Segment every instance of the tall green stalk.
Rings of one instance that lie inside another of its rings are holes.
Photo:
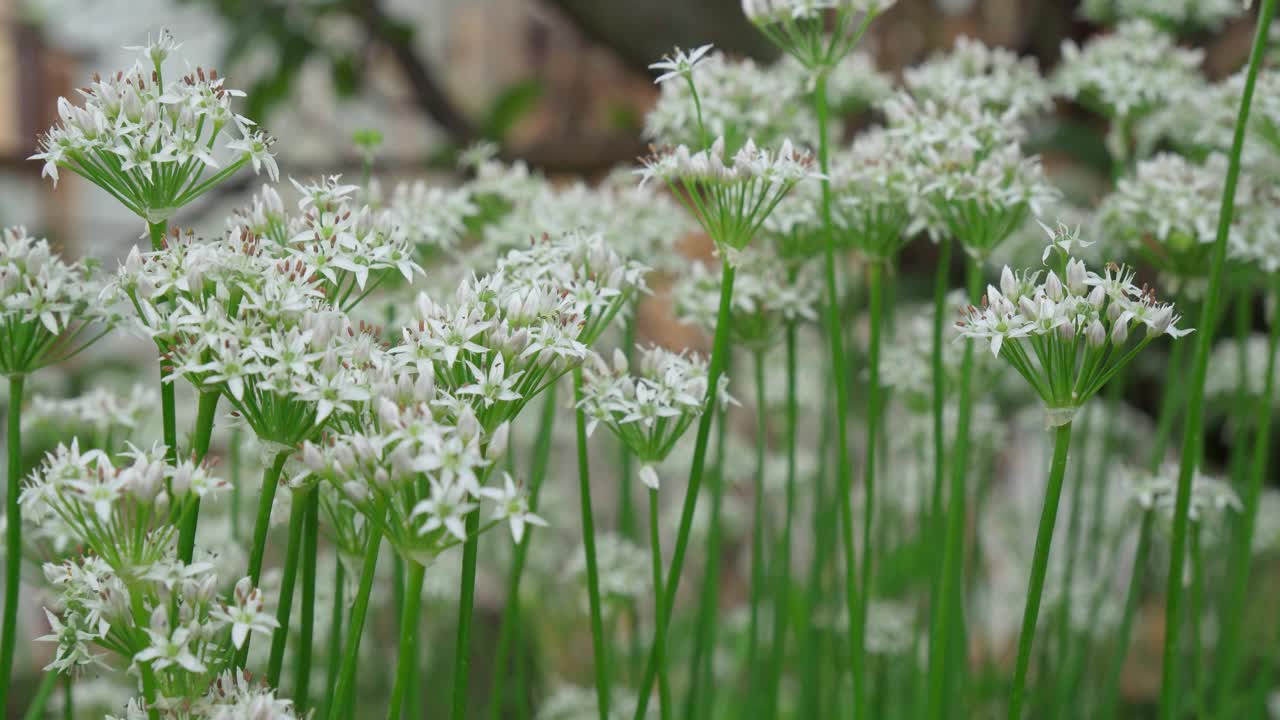
[[[345,589],[345,569],[340,558],[335,558],[335,567],[333,581],[333,598],[329,632],[330,636],[327,651],[328,658],[325,687],[327,700],[331,699],[332,689],[336,687],[340,674],[340,666],[342,659],[342,629],[346,605],[344,601]],[[319,720],[327,720],[332,708],[332,702],[322,702],[317,709]]]
[[[661,613],[663,625],[669,623],[679,585],[679,581],[688,544],[701,485],[710,430],[715,413],[718,386],[728,357],[732,294],[736,269],[725,259],[722,267],[719,306],[711,356],[708,366],[708,383],[703,412],[699,421],[689,479],[675,546],[663,597],[657,612]],[[637,694],[636,720],[644,719],[657,670],[655,656],[651,651]]]
[[[381,522],[369,524],[369,537],[362,564],[358,588],[350,614],[338,680],[332,687],[333,694],[328,710],[330,718],[344,718],[354,695],[354,687],[361,639],[368,609],[382,537]]]
[[[292,451],[279,452],[274,461],[264,469],[261,491],[249,558],[248,575],[254,587],[259,586],[267,537],[269,527],[271,510],[283,467]],[[249,635],[237,655],[236,667],[245,667],[253,635]]]
[[[397,720],[401,718],[404,699],[409,687],[413,680],[413,671],[416,667],[417,647],[417,636],[422,590],[425,574],[424,566],[412,560],[406,560],[407,568],[404,602],[400,622],[400,634],[397,661],[397,669],[387,715],[388,720]]]
[[[41,720],[46,717],[45,708],[49,699],[57,685],[59,673],[55,672],[45,672],[29,706],[23,716],[23,720]]]
[[[633,506],[632,486],[633,474],[633,456],[626,443],[619,441],[619,511],[618,524],[620,533],[623,537],[633,540],[636,534],[635,512]],[[628,361],[628,367],[635,362],[636,312],[625,313],[622,345],[623,351]]]
[[[1192,479],[1200,459],[1204,389],[1213,338],[1213,324],[1221,294],[1227,248],[1249,114],[1257,78],[1264,56],[1277,0],[1262,0],[1227,169],[1215,243],[1213,247],[1208,286],[1196,340],[1196,345],[1182,445],[1182,456],[1175,505],[1170,550],[1170,567],[1167,579],[1167,603],[1165,617],[1165,635],[1160,710],[1162,720],[1173,720],[1180,688],[1178,663],[1180,644],[1183,564],[1184,560]]]
[[[166,446],[166,456],[171,464],[177,465],[177,442],[175,386],[169,379],[171,369],[162,355],[159,359],[160,373],[160,394],[162,406],[162,429],[164,442]],[[148,230],[153,251],[158,251],[163,249],[168,228],[167,222],[163,221],[158,223],[148,223]]]
[[[196,424],[193,436],[193,460],[198,463],[204,459],[209,449],[220,392],[200,392],[198,403]],[[193,501],[189,510],[184,514],[179,532],[178,553],[179,559],[185,563],[190,563],[193,555],[200,508],[200,500],[197,496]]]
[[[881,261],[874,260],[867,267],[869,316],[870,324],[867,360],[868,373],[865,460],[864,479],[864,509],[862,535],[861,596],[859,605],[858,624],[852,640],[856,647],[862,647],[866,631],[867,615],[873,592],[873,533],[876,505],[876,467],[880,406],[880,352],[884,293],[883,280],[884,268]]]
[[[1221,666],[1216,688],[1216,708],[1222,709],[1235,683],[1241,657],[1240,635],[1242,627],[1246,592],[1250,578],[1252,542],[1270,446],[1277,356],[1280,351],[1280,317],[1274,317],[1270,328],[1264,388],[1253,415],[1258,421],[1254,439],[1253,452],[1245,487],[1243,502],[1244,508],[1233,540],[1227,575],[1229,586],[1226,604],[1222,614],[1225,624],[1219,655]],[[1280,303],[1280,273],[1272,278],[1274,296]]]
[[[1037,534],[1033,563],[1019,639],[1018,653],[1008,711],[1008,720],[1020,720],[1024,701],[1026,677],[1029,666],[1048,563],[1054,528],[1064,479],[1071,436],[1071,423],[1067,423],[1056,428],[1053,456],[1047,488]]]
[[[474,614],[475,583],[478,549],[478,540],[480,521],[480,512],[478,508],[467,514],[465,529],[467,539],[464,545],[455,653],[452,704],[450,716],[452,720],[466,720],[467,710],[469,689],[470,649],[471,628]]]
[[[10,375],[9,380],[9,393],[6,429],[7,438],[6,515],[5,595],[3,625],[0,640],[0,698],[8,698],[16,643],[16,631],[22,552],[22,521],[18,502],[22,469],[21,428],[21,412],[25,379],[24,375]]]
[[[295,706],[299,712],[305,712],[309,704],[309,686],[311,677],[317,573],[319,507],[319,489],[315,488],[307,493],[303,529],[301,578],[302,576],[301,599],[300,635],[297,650],[295,673],[294,696]],[[336,633],[336,626],[331,631]]]
[[[689,674],[690,680],[682,717],[692,720],[709,715],[715,689],[704,661],[714,654],[713,650],[716,645],[720,571],[724,477],[724,463],[726,428],[724,410],[718,409],[719,418],[716,422],[716,454],[712,472],[710,528],[707,534],[707,548],[702,590],[700,594],[694,647],[690,657]]]
[[[756,402],[756,442],[752,521],[751,565],[750,586],[747,671],[749,692],[743,698],[749,708],[757,707],[757,694],[764,680],[759,668],[759,613],[764,591],[764,559],[763,555],[764,519],[764,478],[766,459],[767,434],[764,359],[764,351],[758,349],[753,353]]]
[[[527,526],[523,537],[516,547],[507,583],[507,595],[500,626],[498,643],[493,668],[493,684],[490,694],[490,715],[493,720],[501,719],[505,692],[505,680],[508,673],[507,662],[512,642],[519,632],[520,604],[519,589],[534,526]],[[546,475],[554,424],[557,398],[556,385],[552,384],[547,390],[530,463],[529,503],[531,512],[537,512],[539,493]],[[525,698],[519,698],[522,706]]]
[[[670,720],[673,716],[665,647],[666,639],[666,623],[659,612],[656,620],[658,624],[654,640],[654,652],[657,659],[660,706],[660,720]],[[659,519],[659,492],[655,489],[649,489],[649,531],[655,597],[662,597],[663,574]]]
[[[797,436],[798,414],[797,391],[797,327],[793,321],[786,325],[786,426],[785,433],[787,473],[785,495],[784,523],[775,552],[773,636],[771,670],[768,678],[769,694],[765,716],[771,720],[777,715],[781,677],[784,667],[791,594],[791,538],[794,510],[797,467]]]
[[[963,583],[964,536],[967,525],[967,474],[970,456],[969,430],[972,400],[972,378],[974,362],[974,342],[966,339],[964,345],[951,471],[942,563],[942,581],[933,606],[934,641],[930,646],[929,671],[928,718],[940,718],[955,707],[946,709],[945,694],[949,665],[948,659],[957,649],[951,633],[964,634]],[[968,290],[971,300],[980,292],[981,270],[976,260],[966,263]],[[939,406],[935,412],[945,409]]]
[[[267,673],[267,683],[272,687],[278,687],[289,633],[290,620],[302,541],[303,528],[306,514],[307,497],[314,490],[297,490],[291,504],[284,568],[281,578],[276,615],[277,625],[273,634]]]
[[[590,490],[590,476],[587,443],[585,411],[581,408],[582,396],[582,368],[576,368],[573,372],[578,469],[581,504],[581,517],[594,656],[593,661],[600,720],[608,720],[610,713],[610,684],[609,665],[603,625],[595,541],[594,521]],[[659,618],[658,627],[662,628],[663,619]],[[658,645],[655,639],[655,658]]]
[[[936,605],[942,601],[939,595],[943,573],[941,563],[943,559],[940,551],[945,541],[943,498],[946,462],[946,437],[945,432],[946,382],[943,347],[944,330],[947,314],[946,300],[949,287],[951,241],[945,236],[939,241],[939,254],[935,271],[934,308],[931,341],[931,360],[934,474],[929,517],[933,519],[927,526],[930,565],[932,578],[931,601]],[[936,624],[931,632],[936,632]]]
[[[826,317],[832,367],[836,420],[836,473],[838,501],[842,513],[841,536],[845,557],[845,603],[851,634],[858,634],[861,626],[857,590],[857,564],[853,539],[853,512],[851,494],[847,423],[847,386],[848,368],[846,364],[840,318],[835,253],[835,235],[832,220],[832,196],[829,178],[830,155],[828,125],[827,77],[824,72],[817,75],[814,97],[817,113],[822,196],[821,205],[825,246],[824,251],[827,311]],[[851,637],[850,647],[854,712],[857,717],[866,717],[862,670],[863,658],[863,645],[861,636]]]

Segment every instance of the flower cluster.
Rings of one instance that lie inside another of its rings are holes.
[[[914,161],[921,181],[921,219],[933,234],[944,233],[960,241],[969,254],[982,259],[1025,222],[1030,215],[1040,215],[1044,206],[1058,198],[1058,192],[1049,184],[1037,157],[1024,157],[1019,145],[1024,133],[1011,109],[999,114],[982,107],[976,97],[963,97],[945,105],[931,100],[920,101],[901,93],[885,105],[889,124],[887,142],[903,145],[902,152]]]
[[[1178,280],[1201,277],[1207,268],[1216,229],[1227,162],[1225,156],[1213,155],[1203,164],[1197,164],[1180,155],[1162,153],[1138,163],[1133,173],[1120,178],[1114,192],[1105,199],[1098,210],[1097,220],[1106,235],[1120,240],[1132,250]],[[1230,247],[1240,247],[1244,242],[1243,223],[1248,214],[1243,212],[1234,218],[1229,237]],[[1247,197],[1251,191],[1248,178],[1241,176],[1241,197]]]
[[[467,221],[479,214],[479,208],[475,203],[470,190],[464,187],[451,189],[428,185],[420,180],[397,184],[393,189],[386,206],[391,224],[403,233],[405,240],[421,252],[432,250],[453,251],[467,232]]]
[[[31,238],[24,227],[10,227],[0,232],[0,375],[23,375],[77,354],[102,336],[114,321],[107,305],[99,301],[99,289],[93,267],[82,262],[68,263],[51,251],[47,240]]]
[[[735,279],[730,311],[731,336],[736,344],[762,350],[769,347],[787,323],[816,321],[821,288],[812,263],[795,267],[791,278],[779,272],[773,257],[768,252],[752,250],[740,254],[735,261]],[[714,333],[719,306],[720,273],[713,272],[700,262],[695,262],[688,273],[679,279],[673,291],[678,317],[710,333]]]
[[[1238,16],[1247,9],[1250,3],[1237,0],[1085,0],[1080,11],[1084,17],[1099,23],[1131,18],[1142,18],[1175,28],[1198,28],[1217,29],[1225,22]]]
[[[918,200],[924,184],[919,166],[908,152],[909,148],[883,129],[874,128],[859,135],[847,151],[834,154],[830,171],[830,184],[834,202],[832,208],[833,222],[841,231],[839,237],[847,240],[862,254],[875,261],[889,261],[910,238],[909,228],[920,211]]]
[[[645,183],[654,178],[664,181],[687,206],[722,250],[742,250],[750,243],[771,211],[800,181],[819,176],[813,170],[813,157],[797,149],[786,139],[775,153],[758,147],[750,139],[725,163],[726,140],[721,136],[709,148],[695,152],[685,145],[657,151],[644,161],[645,166],[640,172]]]
[[[659,479],[653,464],[664,460],[693,421],[703,414],[708,381],[707,366],[704,360],[654,346],[641,351],[633,369],[622,351],[614,350],[612,369],[597,354],[584,366],[582,398],[579,405],[590,419],[588,434],[592,432],[598,423],[604,423],[644,464],[638,475],[649,488],[658,489]],[[730,401],[727,391],[728,377],[721,375],[717,392],[720,404],[725,407]]]
[[[1063,277],[1051,269],[1041,282],[1038,270],[1016,274],[1007,267],[1002,272],[999,289],[989,285],[980,307],[968,307],[957,324],[961,337],[989,342],[993,354],[1003,358],[1027,380],[1048,408],[1050,424],[1064,424],[1074,418],[1075,411],[1154,338],[1164,335],[1178,338],[1192,331],[1176,327],[1179,317],[1171,304],[1157,302],[1151,289],[1134,286],[1132,270],[1110,264],[1101,276],[1087,269],[1082,261],[1067,257]],[[1145,331],[1141,339],[1131,343],[1130,335],[1141,326]]]
[[[828,71],[850,53],[868,26],[869,22],[894,4],[897,0],[742,0],[743,13],[769,39],[812,72]],[[828,11],[835,13],[831,24],[826,23]]]
[[[1195,523],[1215,522],[1224,518],[1228,511],[1240,513],[1243,507],[1238,495],[1229,483],[1220,478],[1206,475],[1197,471],[1192,479],[1188,518]],[[1154,511],[1169,519],[1173,514],[1177,493],[1179,470],[1176,464],[1164,464],[1156,472],[1136,472],[1130,479],[1129,491],[1134,502],[1145,511]]]
[[[1019,117],[1046,110],[1052,106],[1052,94],[1033,58],[1024,58],[1005,48],[992,48],[977,40],[962,35],[951,50],[904,71],[904,84],[918,98],[942,102],[958,97],[975,97],[983,107],[999,113],[1010,111]]]
[[[697,66],[698,82],[666,82],[661,85],[658,101],[646,116],[645,134],[656,141],[696,146],[703,142],[704,134],[725,138],[729,150],[739,147],[748,139],[768,146],[789,137],[808,141],[816,138],[816,120],[805,98],[805,83],[796,82],[793,71],[787,66],[761,67],[750,59],[731,60],[717,53],[708,56]]]
[[[157,400],[155,393],[142,385],[134,385],[127,395],[121,395],[102,388],[95,387],[77,396],[66,398],[57,398],[40,395],[35,396],[23,415],[24,425],[40,426],[44,425],[72,429],[89,428],[103,440],[102,447],[111,447],[110,438],[117,433],[124,435],[137,430],[141,422],[153,410]]]
[[[216,71],[199,68],[182,77],[165,81],[163,63],[178,46],[167,33],[141,51],[149,64],[140,61],[128,70],[97,77],[82,91],[83,105],[78,106],[65,98],[58,99],[59,123],[40,139],[40,151],[31,158],[45,161],[43,173],[57,182],[60,168],[68,169],[104,189],[129,210],[150,223],[163,223],[177,210],[251,163],[256,173],[265,168],[274,181],[279,176],[270,148],[274,140],[254,128],[253,122],[231,110],[232,100],[244,94],[226,87]]]
[[[1063,59],[1053,79],[1061,95],[1075,99],[1123,125],[1143,115],[1197,93],[1203,83],[1199,70],[1203,57],[1202,51],[1178,47],[1172,37],[1147,20],[1129,20],[1118,25],[1113,33],[1093,38],[1083,48],[1070,40],[1064,41],[1062,48]]]

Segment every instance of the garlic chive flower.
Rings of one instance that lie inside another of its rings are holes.
[[[795,58],[812,72],[829,70],[853,49],[872,20],[893,5],[896,0],[743,0],[742,6],[745,16],[780,48]],[[828,13],[835,15],[828,25]]]
[[[622,441],[643,464],[637,476],[651,489],[658,489],[659,480],[654,465],[663,461],[694,420],[702,415],[708,380],[706,360],[655,347],[640,350],[633,369],[624,353],[614,350],[612,368],[599,356],[593,354],[583,369],[583,398],[579,404],[589,419],[588,435],[602,423]],[[731,400],[727,393],[728,378],[722,375],[716,392],[721,406],[725,408]]]
[[[63,97],[58,100],[59,122],[39,139],[39,152],[30,158],[44,161],[43,173],[56,183],[61,169],[71,170],[106,191],[131,212],[151,223],[163,223],[175,212],[248,165],[276,180],[279,172],[271,149],[274,140],[255,128],[252,121],[232,111],[232,101],[244,93],[227,87],[216,71],[199,68],[182,77],[165,79],[164,62],[177,47],[167,36],[141,50],[146,62],[137,62],[128,70],[95,77],[89,85],[80,90],[81,106]]]
[[[773,346],[786,324],[793,322],[816,322],[821,290],[816,267],[811,263],[795,266],[795,280],[789,280],[777,261],[766,252],[751,249],[737,256],[735,263],[735,283],[730,312],[731,336],[735,344],[757,350],[765,350]],[[688,273],[678,280],[673,290],[677,316],[713,335],[718,315],[720,278],[719,273],[710,271],[701,262],[695,262]]]
[[[750,243],[774,208],[800,181],[821,176],[813,170],[813,156],[794,148],[789,140],[784,141],[776,152],[761,149],[750,139],[725,163],[725,139],[721,136],[707,149],[695,152],[685,145],[655,151],[644,163],[642,184],[656,178],[665,182],[695,216],[721,251],[740,251]]]
[[[712,48],[712,44],[706,44],[687,52],[679,48],[674,49],[670,55],[665,56],[661,61],[651,64],[648,68],[662,72],[653,82],[660,85],[671,79],[678,78],[689,80],[692,76],[694,68],[705,58]]]
[[[976,97],[966,97],[944,104],[928,100],[922,102],[901,93],[884,106],[889,122],[887,142],[903,144],[903,152],[917,164],[921,193],[920,219],[932,233],[945,233],[961,242],[968,254],[981,260],[1032,216],[1037,216],[1060,195],[1048,181],[1037,157],[1024,157],[1019,144],[1025,135],[1010,109],[998,114],[982,107]]]
[[[1138,163],[1133,173],[1120,178],[1114,192],[1105,198],[1098,210],[1098,221],[1104,233],[1121,241],[1133,252],[1162,270],[1176,286],[1174,292],[1183,292],[1187,281],[1204,278],[1216,233],[1221,191],[1227,169],[1226,157],[1214,154],[1201,165],[1173,153],[1162,153]],[[1247,208],[1233,218],[1228,237],[1229,247],[1237,248],[1245,244],[1244,225],[1250,217]],[[1250,179],[1242,174],[1239,193],[1247,198],[1252,192]]]
[[[47,241],[31,237],[23,227],[9,227],[0,232],[0,375],[24,375],[77,354],[103,336],[115,321],[109,308],[98,300],[99,289],[94,267],[83,262],[67,263],[52,251]]]
[[[1127,134],[1137,119],[1159,108],[1176,104],[1200,91],[1205,82],[1199,70],[1203,57],[1203,51],[1178,47],[1173,38],[1147,20],[1126,20],[1108,34],[1095,37],[1082,47],[1070,40],[1063,41],[1062,60],[1052,80],[1061,95],[1076,100],[1111,120],[1113,124],[1108,141],[1113,152],[1126,159],[1130,149]]]
[[[703,132],[712,137],[725,137],[727,150],[733,152],[749,138],[762,145],[770,145],[789,137],[805,141],[816,140],[816,118],[806,97],[807,81],[788,65],[762,67],[750,59],[732,60],[718,53],[709,56],[698,66],[698,83],[669,82],[662,84],[657,102],[645,116],[645,135],[657,142],[698,146],[703,142]]]
[[[1015,273],[1006,267],[1001,274],[1000,289],[989,285],[980,307],[967,307],[957,325],[961,337],[988,342],[993,354],[1005,360],[1029,382],[1046,407],[1050,426],[1069,423],[1078,409],[1150,342],[1163,334],[1178,338],[1192,332],[1176,326],[1180,318],[1172,305],[1157,301],[1152,290],[1134,285],[1132,271],[1111,263],[1101,275],[1087,270],[1083,262],[1067,256],[1063,276],[1051,269],[1042,280],[1040,271]]]
[[[1222,528],[1228,512],[1243,513],[1243,505],[1236,491],[1223,479],[1196,471],[1192,479],[1188,518],[1193,522],[1215,529]],[[1175,506],[1179,471],[1176,464],[1166,463],[1154,472],[1134,472],[1130,479],[1129,491],[1131,500],[1143,510],[1156,512],[1167,521],[1172,521]]]
[[[858,136],[847,151],[834,154],[830,171],[830,181],[833,200],[833,222],[841,231],[837,234],[869,259],[876,261],[890,260],[910,238],[909,228],[917,213],[917,200],[923,184],[919,168],[902,144],[881,128],[874,128]]]
[[[430,186],[420,180],[398,184],[394,187],[386,207],[391,223],[403,233],[407,242],[422,254],[434,251],[454,251],[468,232],[467,221],[480,213],[469,188],[445,188]]]
[[[1173,30],[1194,29],[1217,30],[1226,22],[1240,15],[1249,8],[1251,2],[1236,0],[1085,0],[1080,11],[1082,16],[1096,23],[1107,23],[1130,18],[1144,18]]]
[[[135,384],[127,394],[117,393],[97,386],[77,396],[64,398],[35,395],[29,407],[24,410],[22,419],[24,427],[50,427],[71,433],[82,430],[91,430],[99,448],[113,447],[111,440],[126,437],[137,430],[150,412],[156,407],[158,399],[153,389]]]
[[[1016,117],[1024,117],[1052,108],[1052,93],[1034,58],[1022,57],[1005,48],[987,46],[979,40],[961,36],[950,51],[942,53],[904,71],[904,84],[916,98],[945,102],[955,97],[975,97],[983,107],[998,113],[1009,111]]]
[[[596,554],[599,571],[599,585],[602,598],[608,603],[623,605],[651,594],[651,558],[645,549],[614,533],[602,533],[596,537]],[[579,546],[577,550],[570,558],[564,574],[570,579],[583,585],[586,581],[586,556],[583,547]],[[586,594],[579,594],[584,600]]]

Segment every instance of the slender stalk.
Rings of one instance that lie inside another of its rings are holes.
[[[756,402],[756,442],[752,526],[751,561],[747,669],[749,691],[744,698],[748,708],[756,708],[756,695],[763,679],[760,671],[758,655],[759,637],[759,613],[764,591],[764,567],[763,548],[764,526],[764,478],[766,458],[767,433],[765,387],[764,352],[758,349],[754,353],[754,371]]]
[[[836,473],[838,500],[842,513],[841,536],[845,557],[845,602],[851,633],[859,633],[861,625],[858,602],[856,560],[853,539],[853,513],[851,496],[847,422],[847,372],[840,319],[835,252],[835,237],[832,220],[832,201],[829,177],[830,154],[828,130],[827,75],[822,73],[817,75],[814,99],[817,110],[822,199],[821,204],[825,246],[824,250],[827,310],[826,316],[832,366],[836,420]],[[862,673],[863,645],[861,636],[850,638],[850,667],[853,674],[852,692],[854,711],[857,717],[866,717]]]
[[[462,720],[466,719],[469,687],[470,647],[471,628],[474,611],[475,581],[478,550],[478,538],[480,522],[479,508],[467,514],[465,529],[467,540],[464,544],[464,548],[455,655],[452,705],[450,717],[454,720]]]
[[[669,622],[679,584],[684,559],[688,544],[701,485],[707,446],[717,398],[717,390],[729,353],[729,328],[733,285],[736,272],[735,267],[725,260],[722,269],[719,306],[712,352],[708,367],[708,383],[703,412],[699,420],[693,458],[675,546],[664,594],[659,611],[664,625]],[[637,694],[636,720],[644,719],[656,673],[656,659],[651,651]]]
[[[530,525],[517,545],[509,573],[507,595],[500,626],[498,645],[495,654],[490,710],[491,720],[499,720],[502,714],[505,691],[504,683],[508,673],[507,662],[512,642],[519,630],[520,606],[519,589],[534,527]],[[556,385],[552,384],[548,389],[532,453],[529,492],[530,511],[536,512],[540,490],[546,475],[554,424],[557,398]],[[524,697],[518,701],[523,705]]]
[[[328,659],[325,688],[331,689],[336,687],[339,676],[342,646],[342,639],[341,630],[346,606],[344,601],[345,589],[345,569],[340,558],[336,559],[333,586],[333,599],[329,630]],[[317,709],[320,720],[327,720],[331,711],[331,704],[321,703]]]
[[[1125,666],[1139,596],[1142,589],[1142,581],[1149,555],[1154,514],[1150,511],[1144,512],[1121,621],[1117,635],[1111,661],[1104,669],[1105,683],[1098,717],[1102,720],[1112,720],[1115,716],[1117,701],[1119,681]]]
[[[73,690],[73,675],[65,675],[63,685],[63,704],[62,708],[64,720],[72,720],[75,716],[75,712]]]
[[[291,506],[285,559],[278,600],[276,618],[278,625],[273,634],[267,673],[267,684],[273,687],[278,687],[289,633],[289,625],[298,570],[298,563],[302,541],[303,526],[305,522],[307,498],[313,491],[307,490],[300,490],[296,492]]]
[[[632,454],[626,443],[619,441],[619,512],[618,523],[620,534],[625,538],[634,539],[636,534],[632,492],[633,461]],[[634,362],[635,356],[636,322],[635,312],[633,311],[625,316],[622,346],[630,367]]]
[[[25,376],[16,374],[9,377],[9,395],[6,426],[7,442],[7,462],[5,507],[8,520],[6,524],[6,541],[5,594],[3,624],[0,634],[0,697],[7,699],[16,645],[16,632],[22,552],[22,524],[21,511],[18,502],[22,472],[21,417]]]
[[[699,597],[698,619],[693,651],[690,656],[689,685],[682,717],[692,719],[704,716],[701,709],[710,708],[714,690],[705,668],[704,660],[712,654],[711,649],[715,647],[719,596],[720,554],[722,529],[721,518],[724,482],[723,472],[724,462],[725,429],[724,412],[720,409],[717,423],[716,457],[712,472],[710,527],[708,532],[706,558],[702,590]]]
[[[654,640],[655,645],[654,652],[657,659],[660,706],[660,719],[665,720],[672,718],[671,693],[669,685],[665,646],[666,626],[660,612],[655,620],[659,624]],[[663,575],[659,520],[659,492],[655,489],[649,489],[649,514],[650,540],[655,598],[660,598],[662,594]]]
[[[193,459],[198,463],[204,459],[209,449],[217,406],[220,395],[217,391],[201,393],[198,400],[197,418],[193,441]],[[178,550],[179,559],[186,564],[191,562],[193,554],[200,507],[200,500],[197,496],[183,517],[179,535]]]
[[[166,359],[163,355],[159,358],[160,372],[160,392],[162,407],[162,429],[164,442],[166,446],[166,456],[171,464],[177,465],[177,442],[175,386],[169,379],[172,370],[166,363]],[[163,249],[168,228],[167,222],[162,221],[158,223],[147,223],[152,249],[157,251]]]
[[[417,636],[422,589],[426,569],[419,563],[406,559],[407,570],[404,601],[400,624],[400,634],[396,673],[387,716],[389,720],[400,720],[405,696],[412,679],[413,670],[416,666]]]
[[[598,707],[601,720],[608,720],[610,713],[610,683],[608,659],[603,625],[595,542],[594,520],[591,501],[585,413],[581,408],[582,394],[582,371],[578,367],[573,373],[578,472],[581,503],[581,517],[594,656],[594,670]],[[663,620],[659,617],[658,626],[662,627]],[[655,659],[658,645],[655,639]]]
[[[1044,504],[1038,528],[1032,569],[1019,639],[1018,655],[1008,709],[1008,720],[1019,720],[1024,701],[1026,677],[1029,666],[1047,568],[1054,527],[1064,479],[1071,436],[1071,422],[1057,428],[1055,434],[1054,451]]]
[[[298,711],[304,714],[309,704],[309,686],[311,677],[317,573],[319,506],[319,490],[317,488],[307,493],[303,528],[302,551],[301,626],[296,659],[294,693],[294,701]]]
[[[1213,323],[1220,298],[1225,265],[1228,235],[1230,231],[1248,119],[1258,73],[1264,56],[1277,0],[1262,0],[1256,31],[1241,99],[1223,192],[1222,202],[1210,269],[1209,282],[1201,315],[1200,330],[1196,335],[1196,345],[1182,445],[1182,457],[1174,512],[1170,551],[1170,567],[1167,579],[1167,598],[1160,712],[1162,720],[1173,720],[1179,689],[1178,664],[1182,594],[1182,579],[1192,478],[1200,460],[1202,415],[1204,404],[1204,388],[1213,338]]]
[[[1201,525],[1197,523],[1191,526],[1189,534],[1189,552],[1191,556],[1191,573],[1189,595],[1188,615],[1191,626],[1190,638],[1191,644],[1191,660],[1189,664],[1191,676],[1188,680],[1188,685],[1191,689],[1193,701],[1191,705],[1195,717],[1206,717],[1200,705],[1202,701],[1201,686],[1203,680],[1200,664],[1200,651],[1202,636],[1202,613],[1204,589],[1203,567],[1200,537]]]
[[[366,617],[382,538],[381,523],[371,523],[369,527],[369,538],[363,559],[358,589],[351,612],[339,674],[338,682],[333,686],[333,696],[329,707],[330,718],[343,718],[354,695],[354,688],[361,638]]]
[[[795,323],[788,323],[786,329],[786,458],[787,472],[785,496],[784,526],[779,538],[775,558],[773,641],[768,704],[766,708],[766,717],[771,719],[777,716],[781,677],[784,666],[791,593],[791,578],[790,565],[792,527],[795,501],[795,491],[797,468],[797,436],[798,414],[797,391],[797,328]]]
[[[1231,550],[1228,575],[1230,585],[1223,615],[1225,627],[1219,655],[1222,667],[1217,686],[1216,706],[1220,710],[1230,695],[1235,682],[1241,658],[1240,636],[1245,602],[1251,567],[1250,558],[1259,502],[1269,454],[1277,356],[1280,351],[1280,316],[1272,319],[1269,337],[1265,381],[1262,395],[1258,400],[1254,417],[1258,419],[1251,462],[1248,472],[1243,501],[1244,507]],[[1280,274],[1272,279],[1275,297],[1280,301]]]
[[[942,566],[942,582],[933,607],[935,639],[930,648],[929,669],[928,718],[940,718],[955,707],[944,709],[950,653],[954,654],[959,646],[953,642],[952,633],[964,634],[963,593],[964,536],[967,525],[967,474],[970,457],[969,430],[972,400],[972,379],[974,360],[974,343],[968,339],[965,343],[960,380],[958,407],[950,480],[949,505],[946,519]],[[971,301],[980,292],[981,270],[976,260],[966,263],[968,289]]]
[[[864,479],[864,510],[862,536],[861,593],[857,628],[852,642],[858,647],[862,646],[866,631],[868,609],[871,602],[873,586],[873,545],[872,536],[875,523],[876,495],[876,459],[880,405],[880,386],[879,371],[884,289],[883,284],[884,267],[880,261],[872,261],[867,268],[868,294],[870,327],[867,362],[868,370],[865,462]]]
[[[49,699],[57,685],[57,681],[60,676],[58,672],[45,672],[29,706],[23,716],[23,720],[40,720],[46,717],[45,708]]]
[[[252,544],[250,550],[248,574],[255,588],[259,585],[272,506],[284,465],[290,454],[290,450],[278,453],[273,463],[264,469],[263,479]],[[236,667],[245,667],[252,638],[251,634],[237,655]]]
[[[929,517],[933,519],[927,526],[930,565],[932,570],[931,600],[934,605],[943,602],[940,595],[943,559],[941,550],[945,540],[943,498],[946,461],[945,411],[946,403],[946,378],[943,360],[943,332],[947,310],[946,300],[949,287],[951,241],[944,236],[939,242],[939,255],[935,272],[934,305],[931,346],[931,356],[934,476]],[[936,642],[936,621],[931,629]]]

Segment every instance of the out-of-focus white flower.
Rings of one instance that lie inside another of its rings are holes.
[[[1052,94],[1034,58],[1022,57],[1007,49],[987,46],[979,40],[961,35],[952,49],[904,71],[904,82],[914,96],[945,103],[956,97],[976,97],[982,106],[999,113],[1010,111],[1020,117],[1049,109],[1052,105]]]
[[[690,81],[694,70],[712,48],[712,44],[705,44],[687,52],[679,48],[675,48],[672,53],[664,57],[661,61],[649,65],[650,70],[662,71],[660,75],[654,80],[655,84],[662,84],[668,80],[675,78],[682,78]]]

